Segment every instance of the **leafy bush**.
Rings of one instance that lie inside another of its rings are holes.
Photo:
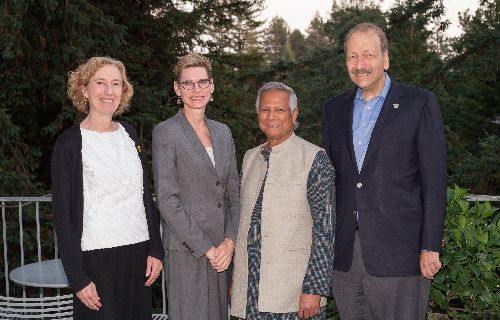
[[[500,284],[499,277],[500,255],[500,216],[497,208],[493,208],[488,202],[482,203],[477,202],[471,203],[466,198],[466,190],[456,187],[448,190],[448,199],[444,238],[445,244],[442,257],[443,268],[434,279],[430,294],[431,306],[438,310],[447,312],[449,316],[458,317],[466,319],[474,319],[483,313],[493,315],[500,311]]]

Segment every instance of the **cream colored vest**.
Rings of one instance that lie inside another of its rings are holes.
[[[315,156],[322,149],[292,134],[292,136],[282,143],[273,147],[270,156],[269,169],[264,190],[261,226],[262,241],[258,307],[259,312],[285,313],[298,311],[302,285],[309,261],[312,239],[312,227],[313,223],[307,197],[307,180]],[[245,318],[247,300],[248,270],[247,239],[252,211],[256,203],[265,174],[267,165],[260,153],[264,145],[248,150],[244,157],[241,190],[241,215],[235,254],[231,308],[231,314],[241,318]],[[321,306],[326,305],[326,298],[322,297]]]

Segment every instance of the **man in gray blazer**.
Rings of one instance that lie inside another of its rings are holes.
[[[235,265],[231,309],[234,316],[247,319],[303,319],[325,319],[326,296],[328,295],[333,261],[333,207],[334,169],[324,150],[296,136],[293,131],[298,112],[296,95],[290,87],[278,82],[266,83],[259,91],[256,104],[260,128],[267,136],[267,142],[245,153],[242,169],[241,198],[241,217],[234,261]]]

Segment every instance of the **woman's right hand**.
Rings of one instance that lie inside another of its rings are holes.
[[[212,247],[205,253],[206,258],[211,261],[216,258],[219,254],[218,248]]]
[[[98,311],[101,306],[102,308],[102,304],[100,302],[100,297],[98,296],[95,284],[92,282],[84,288],[78,292],[77,291],[76,295],[84,305],[93,310]]]

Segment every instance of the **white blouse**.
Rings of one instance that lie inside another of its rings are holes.
[[[83,251],[115,247],[137,243],[148,240],[149,236],[144,204],[143,199],[143,173],[141,164],[134,142],[120,124],[119,129],[112,132],[99,132],[81,128],[82,140],[83,182],[84,199],[83,232],[81,242],[81,247]]]
[[[215,167],[215,161],[213,147],[206,147],[205,149],[214,167]]]

